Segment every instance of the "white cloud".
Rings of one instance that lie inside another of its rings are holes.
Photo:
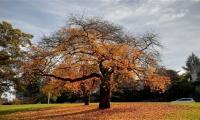
[[[64,24],[66,17],[71,13],[75,13],[81,14],[85,12],[85,16],[98,16],[111,21],[118,24],[122,25],[130,31],[134,33],[138,33],[148,31],[152,29],[157,32],[160,36],[161,42],[166,48],[161,51],[163,54],[163,64],[170,68],[176,69],[180,69],[185,64],[185,60],[188,55],[192,52],[198,53],[196,54],[200,56],[200,50],[199,46],[200,42],[200,30],[199,25],[200,17],[199,13],[200,9],[200,0],[134,0],[94,0],[96,1],[88,0],[67,0],[69,1],[61,0],[57,1],[51,0],[47,0],[39,1],[41,0],[27,1],[29,2],[24,1],[20,3],[28,9],[21,9],[23,6],[19,8],[13,10],[16,6],[20,6],[12,2],[9,2],[8,6],[1,4],[2,1],[0,0],[0,20],[4,19],[9,20],[15,25],[20,28],[24,30],[32,33],[36,36],[40,36],[44,33],[47,34],[56,30],[57,27]],[[37,22],[31,19],[23,19],[28,17],[38,18]],[[33,13],[36,11],[43,14],[39,17],[37,13]],[[48,17],[48,19],[44,18]]]
[[[116,20],[116,21],[124,19],[126,19],[126,18],[131,16],[133,12],[130,8],[124,7],[118,7],[115,9],[113,9],[113,11],[108,13],[107,15],[108,17],[107,18],[111,20]]]
[[[148,2],[155,2],[156,1],[156,2],[175,2],[178,1],[178,0],[148,0]],[[179,1],[181,1],[179,0]]]
[[[170,14],[165,14],[161,16],[160,17],[158,21],[160,23],[172,21],[183,17],[186,15],[186,12],[182,12],[178,13],[170,13],[172,14],[168,13]]]
[[[194,2],[200,2],[200,0],[191,0]]]

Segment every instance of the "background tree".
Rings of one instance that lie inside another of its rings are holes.
[[[192,52],[192,56],[191,54],[187,59],[186,63],[186,67],[182,67],[186,70],[192,72],[197,69],[197,68],[200,64],[200,61],[198,57],[193,53]]]
[[[193,80],[191,81],[196,82],[196,80],[200,79],[200,60],[193,52],[192,55],[191,55],[187,58],[186,65],[187,66],[183,67],[188,73],[189,71],[190,76],[190,80]]]
[[[194,91],[194,87],[192,83],[188,81],[188,80],[190,76],[188,73],[186,73],[184,74],[179,76],[179,80],[177,81],[172,82],[172,83],[167,91],[168,96],[168,100],[174,100],[184,97],[192,97],[193,91]]]
[[[37,56],[34,56],[34,59],[30,60],[25,63],[25,67],[29,73],[36,75],[40,75],[46,77],[50,77],[54,79],[73,83],[74,82],[86,81],[93,80],[90,78],[97,78],[101,80],[100,87],[100,99],[99,108],[110,108],[110,99],[112,86],[117,85],[121,81],[127,79],[118,79],[114,76],[120,75],[124,78],[134,78],[134,80],[142,81],[145,84],[149,84],[152,89],[159,90],[164,90],[166,85],[170,82],[169,78],[161,76],[155,73],[158,66],[157,61],[158,52],[155,48],[161,44],[157,40],[155,34],[149,33],[146,34],[141,37],[134,37],[123,32],[121,27],[113,24],[107,21],[102,20],[98,18],[87,18],[71,17],[68,22],[69,24],[61,29],[53,35],[49,37],[44,38],[42,42],[42,48]],[[94,66],[95,69],[84,75],[74,78],[70,76],[63,76],[63,73],[55,74],[55,69],[61,64],[66,64],[66,61],[70,61],[74,65],[80,68],[81,65]]]
[[[41,77],[37,77],[37,76],[33,79],[35,79],[34,82],[26,82],[28,81],[24,79],[26,78],[21,78],[20,83],[20,89],[18,89],[16,90],[17,94],[16,97],[20,100],[21,100],[22,103],[46,103],[47,99],[45,96],[46,95],[42,92],[42,88],[45,84],[45,83]]]
[[[21,66],[20,63],[22,61],[23,55],[25,51],[21,48],[24,48],[31,44],[30,40],[31,40],[33,36],[29,34],[27,34],[16,28],[13,28],[11,24],[7,22],[4,21],[0,23],[0,97],[3,92],[8,91],[11,86],[20,87],[18,86],[19,80],[18,78],[21,76],[18,74],[18,68]]]
[[[41,87],[41,92],[45,94],[46,95],[48,99],[46,100],[48,100],[48,104],[49,104],[51,99],[55,101],[56,101],[57,97],[61,96],[62,92],[63,94],[64,88],[63,90],[64,82],[53,80],[48,80],[50,81],[45,81],[48,83],[44,84],[45,85]]]
[[[70,91],[78,94],[82,97],[85,103],[85,105],[89,105],[90,99],[90,93],[96,90],[97,86],[98,84],[99,86],[99,79],[91,78],[90,80],[77,82],[73,83],[69,83],[64,81],[57,81],[53,79],[50,83],[53,82],[53,84],[47,84],[49,85],[47,86],[52,88],[51,91],[53,93],[58,90],[59,92],[60,90],[59,94],[54,94],[54,96],[57,95],[62,94],[62,93],[67,91],[68,92]],[[61,64],[55,69],[54,70],[54,74],[57,75],[64,77],[78,78],[78,77],[86,75],[92,71],[94,71],[94,66],[87,66],[87,64],[82,65],[78,65],[78,67],[72,64],[68,61],[64,62],[66,63]]]
[[[186,79],[191,81],[189,81],[193,88],[192,91],[193,89],[192,93],[189,93],[196,99],[194,100],[198,101],[200,100],[199,96],[200,96],[199,92],[200,80],[200,60],[198,56],[196,56],[193,52],[192,55],[190,55],[187,59],[186,63],[186,67],[183,67],[187,72],[188,79]]]

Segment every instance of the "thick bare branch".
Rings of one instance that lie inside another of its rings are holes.
[[[52,74],[48,74],[42,73],[44,74],[40,74],[40,75],[48,77],[50,77],[60,80],[73,83],[74,82],[82,81],[87,80],[90,78],[94,78],[94,77],[102,79],[102,76],[100,74],[96,73],[91,73],[90,75],[86,75],[78,78],[73,79],[71,78],[66,78],[58,76]]]

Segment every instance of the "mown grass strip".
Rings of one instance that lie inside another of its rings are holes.
[[[16,112],[29,111],[39,110],[42,109],[52,107],[56,107],[61,106],[59,107],[63,106],[63,107],[67,106],[65,107],[69,106],[73,106],[82,105],[80,104],[73,104],[67,103],[69,104],[35,104],[19,105],[0,105],[0,115],[4,115]]]

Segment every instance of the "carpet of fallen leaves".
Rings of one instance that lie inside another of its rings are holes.
[[[34,111],[20,112],[14,113],[4,116],[5,119],[12,120],[161,120],[166,119],[166,117],[171,115],[177,110],[181,109],[181,106],[176,106],[168,104],[140,103],[120,103],[116,104],[112,104],[111,109],[99,110],[97,104],[93,104],[88,106],[81,105],[71,106],[66,106],[58,107],[46,108],[38,111]]]

